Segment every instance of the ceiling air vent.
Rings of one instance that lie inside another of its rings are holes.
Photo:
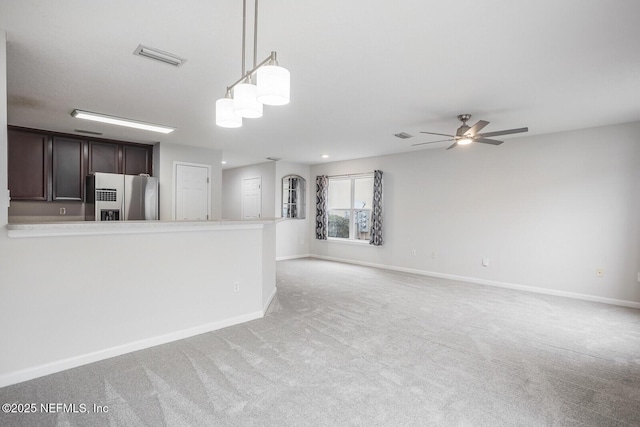
[[[88,130],[75,129],[74,131],[78,133],[81,133],[91,135],[100,136],[104,134],[101,132],[90,131]]]
[[[136,55],[151,59],[158,61],[177,67],[179,67],[185,63],[186,59],[182,58],[170,53],[160,50],[142,45],[138,45],[133,54]]]
[[[402,139],[407,139],[413,137],[413,135],[411,135],[405,132],[401,132],[393,135],[395,136]]]

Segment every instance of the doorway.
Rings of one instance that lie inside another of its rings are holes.
[[[257,219],[261,218],[261,177],[255,177],[251,178],[244,178],[242,181],[242,219],[245,220]]]
[[[207,220],[211,218],[211,193],[210,186],[211,166],[207,165],[190,163],[174,162],[175,198],[175,205],[173,214],[174,220]]]

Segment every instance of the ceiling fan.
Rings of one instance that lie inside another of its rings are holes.
[[[461,114],[456,117],[463,123],[457,130],[455,135],[429,132],[419,132],[422,133],[450,137],[448,139],[412,144],[412,146],[416,146],[447,141],[455,141],[446,149],[448,150],[458,145],[466,145],[474,142],[485,143],[495,145],[501,145],[503,141],[492,139],[488,139],[491,137],[519,133],[528,132],[528,127],[519,128],[485,133],[477,133],[490,123],[487,121],[481,120],[472,126],[469,126],[465,123],[471,118],[471,114]]]

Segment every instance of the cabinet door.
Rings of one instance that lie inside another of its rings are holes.
[[[49,139],[47,135],[10,130],[8,130],[8,185],[12,200],[47,200],[48,196],[49,147]]]
[[[89,167],[88,174],[91,174],[95,172],[114,173],[121,173],[119,158],[121,156],[120,151],[120,144],[103,143],[93,142],[93,141],[89,143]]]
[[[124,173],[130,175],[147,174],[151,175],[151,154],[150,154],[152,147],[129,146],[125,145],[123,148],[124,165]]]
[[[85,172],[83,157],[84,148],[84,141],[58,137],[54,137],[52,149],[53,156],[52,179],[53,189],[52,200],[83,201],[84,178]]]

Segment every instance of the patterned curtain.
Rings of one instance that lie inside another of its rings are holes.
[[[316,239],[323,240],[327,240],[328,218],[327,204],[328,194],[328,177],[325,175],[321,175],[316,177],[316,188],[317,186],[316,195]]]
[[[383,222],[382,207],[382,180],[383,172],[379,170],[375,170],[374,173],[373,202],[371,217],[371,234],[369,244],[376,246],[383,246],[383,233],[382,226]]]

